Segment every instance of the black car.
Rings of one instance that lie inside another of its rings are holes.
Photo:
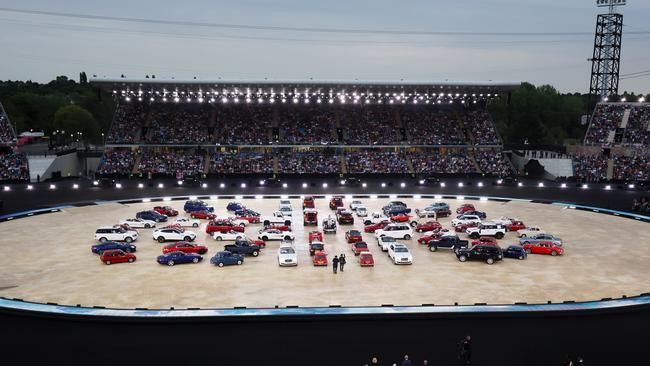
[[[309,250],[310,256],[312,256],[318,251],[323,251],[324,249],[324,244],[320,242],[314,242],[309,244]]]
[[[527,258],[527,254],[523,247],[519,245],[510,245],[509,247],[504,250],[503,251],[503,256],[507,258],[513,258],[521,260],[523,260]]]
[[[475,245],[470,248],[465,248],[459,249],[456,253],[457,258],[462,262],[469,260],[479,260],[486,261],[486,263],[491,265],[496,262],[503,259],[503,253],[501,248],[495,246],[487,245],[482,245],[478,244],[480,245]]]
[[[486,212],[473,210],[469,210],[471,211],[467,211],[463,212],[463,215],[475,215],[482,219],[486,219],[487,215]]]

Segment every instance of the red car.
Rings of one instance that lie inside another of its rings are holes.
[[[345,236],[347,243],[352,243],[362,241],[362,235],[360,231],[356,230],[348,230],[345,234]]]
[[[208,251],[208,248],[202,245],[195,244],[187,242],[177,242],[175,243],[168,244],[163,247],[162,252],[165,254],[171,252],[180,251],[185,253],[189,253],[204,254]]]
[[[399,215],[394,215],[390,217],[390,220],[394,222],[407,222],[410,220],[411,216],[406,214],[397,214]]]
[[[477,226],[480,225],[476,222],[470,222],[468,223],[459,224],[454,228],[456,232],[465,232],[467,228],[479,227]]]
[[[433,231],[442,229],[442,225],[439,222],[435,221],[427,221],[427,222],[420,224],[417,225],[415,231],[418,232],[422,232]]]
[[[419,244],[428,245],[430,241],[435,241],[440,240],[440,239],[446,231],[447,232],[449,231],[445,229],[443,229],[430,235],[424,236],[423,236],[417,240]]]
[[[360,266],[364,267],[367,266],[374,266],[374,259],[372,253],[368,251],[365,251],[360,253],[359,258],[359,262]]]
[[[325,251],[316,251],[312,259],[312,262],[314,266],[326,266],[328,265],[327,254]]]
[[[506,225],[506,229],[509,231],[514,231],[521,230],[527,228],[527,227],[522,221],[516,220],[517,221],[512,221],[512,223]]]
[[[493,237],[489,237],[483,236],[484,237],[479,237],[479,239],[472,241],[471,244],[472,246],[480,244],[483,245],[489,245],[498,246],[498,244],[497,240]]]
[[[343,198],[341,197],[332,197],[330,200],[329,205],[330,209],[335,210],[339,207],[344,207]]]
[[[237,215],[237,218],[248,221],[250,223],[260,223],[260,218],[259,216],[247,215]]]
[[[467,211],[475,211],[475,208],[473,204],[464,204],[457,208],[456,213],[458,214],[462,214]]]
[[[127,231],[135,231],[137,234],[138,230],[134,228],[133,228],[129,225],[125,223],[126,224],[117,224],[112,227],[115,228],[121,228]]]
[[[114,250],[108,250],[104,251],[100,257],[100,260],[107,265],[113,264],[114,263],[133,262],[136,260],[136,256],[132,253],[128,253],[118,249]]]
[[[162,215],[169,216],[176,216],[178,215],[178,211],[173,209],[169,206],[155,206],[152,211],[155,211]]]
[[[374,233],[376,230],[383,229],[386,225],[390,224],[390,221],[388,220],[384,220],[380,222],[375,224],[368,225],[364,227],[364,232],[370,233]]]
[[[357,241],[359,242],[354,242],[351,246],[352,251],[354,254],[355,255],[360,255],[361,252],[368,252],[369,250],[367,243],[366,243],[362,241]]]
[[[323,233],[319,231],[312,231],[308,233],[309,243],[311,243],[314,241],[323,242]]]
[[[564,249],[561,247],[556,245],[551,241],[540,241],[536,243],[528,243],[523,245],[523,249],[529,254],[545,254],[555,256],[563,254]]]
[[[213,220],[209,222],[206,226],[206,233],[211,234],[214,232],[221,232],[223,233],[231,231],[244,232],[245,230],[245,226],[236,225],[229,220],[220,219],[218,220]]]
[[[302,204],[303,210],[306,208],[315,208],[315,203],[314,198],[310,196],[306,196],[303,200],[303,206]]]
[[[216,217],[216,215],[206,210],[201,210],[203,211],[195,211],[190,214],[190,217],[194,219],[201,219],[214,220]]]
[[[286,225],[270,224],[271,225],[267,225],[262,229],[267,230],[271,230],[273,229],[283,231],[292,231],[291,226]]]

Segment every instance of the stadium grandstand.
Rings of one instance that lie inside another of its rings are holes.
[[[0,104],[0,180],[10,182],[20,182],[29,180],[29,169],[27,159],[25,154],[16,151],[16,135],[13,127],[1,103]]]

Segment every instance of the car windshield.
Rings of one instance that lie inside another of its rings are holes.
[[[357,248],[367,248],[367,244],[362,242],[359,242],[355,243],[355,245]]]
[[[409,251],[408,250],[408,249],[404,247],[397,247],[393,250],[396,252],[404,253]]]
[[[294,248],[280,248],[280,253],[283,254],[293,254],[296,252],[292,249]]]

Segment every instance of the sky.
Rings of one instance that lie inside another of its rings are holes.
[[[147,74],[155,74],[156,78],[253,80],[257,79],[378,80],[528,81],[537,85],[550,84],[562,92],[588,92],[596,15],[607,10],[595,7],[595,0],[495,0],[415,1],[359,0],[355,1],[263,0],[204,0],[186,1],[114,0],[103,2],[75,0],[2,0],[0,8],[147,20],[133,21],[49,15],[0,10],[0,80],[29,80],[46,82],[61,74],[78,80],[79,71],[108,77],[142,78]],[[624,32],[620,75],[650,70],[650,0],[630,0],[628,5],[619,9],[624,15]],[[650,75],[620,80],[619,92],[650,93]],[[175,24],[153,22],[148,20],[171,21]],[[464,34],[443,34],[439,32],[459,32]],[[238,25],[261,26],[253,29]],[[418,32],[431,32],[436,34],[413,34]],[[347,30],[368,30],[362,33]]]

